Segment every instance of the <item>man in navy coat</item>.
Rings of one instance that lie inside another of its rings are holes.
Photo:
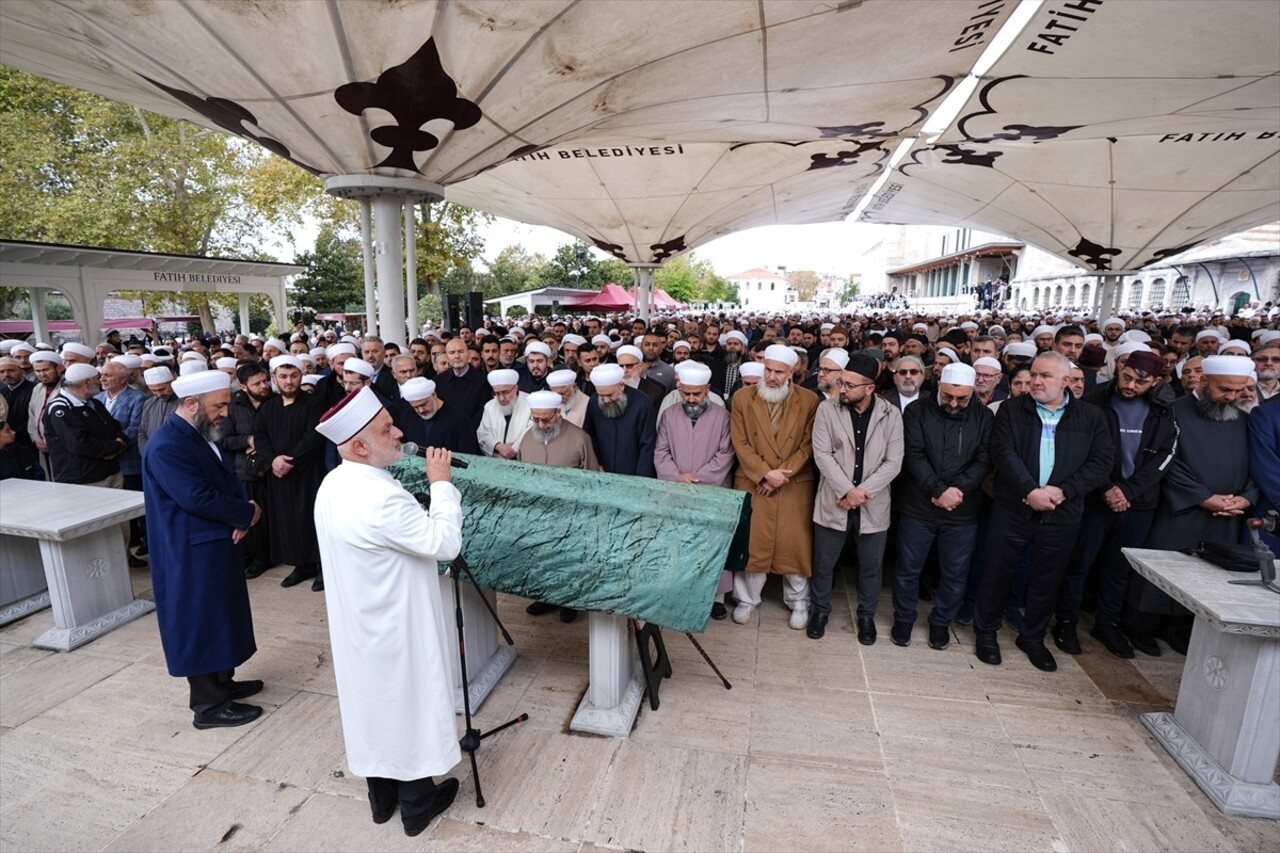
[[[262,681],[234,682],[234,670],[257,651],[240,544],[248,529],[260,519],[262,509],[248,498],[229,463],[215,444],[220,436],[218,425],[229,412],[230,390],[229,376],[221,371],[204,371],[175,379],[172,388],[179,406],[147,443],[143,456],[143,480],[150,545],[150,561],[159,631],[170,675],[188,678],[196,729],[244,725],[260,716],[262,708],[237,702],[262,690]]]

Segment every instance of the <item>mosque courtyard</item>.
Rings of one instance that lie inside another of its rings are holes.
[[[955,627],[950,649],[930,650],[919,625],[908,649],[889,643],[889,593],[882,597],[877,645],[857,644],[847,591],[840,580],[827,637],[816,642],[789,628],[779,591],[772,583],[752,623],[710,622],[700,642],[734,686],[727,692],[683,635],[663,632],[675,672],[661,690],[658,712],[644,705],[629,739],[568,734],[568,722],[587,686],[587,619],[568,624],[524,613],[525,600],[500,596],[500,615],[515,638],[519,658],[477,715],[483,729],[527,711],[529,721],[484,741],[479,756],[487,808],[477,810],[468,767],[458,765],[462,786],[456,803],[419,838],[405,838],[398,819],[379,827],[371,822],[363,780],[349,774],[345,760],[322,594],[279,587],[283,566],[250,582],[259,652],[237,675],[266,680],[262,719],[241,728],[196,731],[186,706],[186,684],[166,673],[153,612],[69,654],[36,649],[30,643],[54,623],[49,609],[0,629],[0,851],[124,851],[238,850],[780,851],[784,850],[1253,851],[1276,850],[1276,823],[1222,815],[1138,722],[1140,713],[1172,707],[1184,663],[1180,655],[1115,659],[1082,630],[1083,657],[1060,655],[1056,674],[1034,670],[1003,630],[1004,666],[984,666],[972,655],[973,631]],[[132,573],[137,596],[151,597],[146,570]]]

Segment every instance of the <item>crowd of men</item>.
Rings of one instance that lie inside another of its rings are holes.
[[[829,618],[835,572],[843,566],[855,596],[858,641],[874,645],[882,585],[892,585],[892,643],[910,646],[921,601],[931,601],[926,644],[945,650],[955,624],[974,626],[977,656],[987,664],[1002,662],[996,631],[1006,622],[1017,632],[1017,646],[1042,671],[1057,668],[1045,636],[1063,653],[1080,654],[1080,613],[1093,611],[1091,634],[1114,656],[1160,655],[1161,642],[1185,654],[1191,617],[1131,570],[1120,548],[1188,549],[1204,541],[1241,542],[1246,518],[1264,514],[1280,496],[1280,369],[1280,334],[1266,312],[1228,321],[1220,315],[1024,316],[987,312],[958,317],[870,310],[858,314],[528,318],[423,334],[407,344],[300,328],[290,337],[214,337],[158,346],[112,337],[95,347],[68,342],[59,349],[15,340],[0,342],[0,386],[4,403],[0,474],[140,491],[147,439],[179,408],[171,383],[206,370],[227,373],[232,391],[228,414],[204,433],[262,515],[243,532],[244,574],[254,579],[276,564],[293,567],[281,585],[325,589],[314,511],[321,484],[343,457],[317,427],[324,413],[353,393],[369,387],[406,441],[451,451],[750,492],[751,532],[747,570],[724,576],[710,615],[752,622],[771,574],[778,576],[791,627],[821,641]],[[145,522],[130,531],[130,565],[145,565],[148,548]],[[553,609],[534,601],[534,615]]]

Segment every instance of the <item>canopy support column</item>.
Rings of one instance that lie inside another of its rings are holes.
[[[46,302],[47,291],[43,288],[34,288],[29,289],[29,296],[35,341],[53,343],[49,337]]]
[[[249,293],[239,293],[239,330],[240,334],[246,335],[250,334]]]
[[[361,213],[361,234],[365,303],[365,331],[372,327],[376,316],[375,281],[376,283],[372,241],[372,222],[371,205],[368,198],[359,198]]]
[[[443,187],[424,180],[366,175],[346,175],[329,178],[325,184],[326,191],[339,197],[360,199],[362,203],[362,232],[365,248],[367,331],[375,329],[386,340],[401,342],[406,332],[404,253],[405,234],[408,229],[403,223],[405,206],[427,199],[443,199]],[[372,282],[376,278],[377,295],[376,324],[374,318]],[[373,243],[368,232],[368,209],[372,207]]]
[[[638,317],[648,324],[650,320],[654,273],[662,264],[628,264],[633,269],[634,275],[633,291],[635,295],[633,303]]]
[[[1099,309],[1095,316],[1110,316],[1114,315],[1118,289],[1120,285],[1120,276],[1109,274],[1101,276],[1097,288],[1099,299]]]
[[[404,227],[404,237],[406,256],[405,276],[406,280],[408,337],[403,341],[406,352],[408,343],[420,334],[418,310],[417,252],[416,241],[417,233],[416,200],[406,198],[403,203]]]

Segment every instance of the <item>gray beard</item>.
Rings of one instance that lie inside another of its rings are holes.
[[[215,443],[219,442],[222,438],[222,432],[219,426],[213,423],[206,415],[202,408],[196,412],[193,425],[199,434],[207,441]]]
[[[742,354],[735,350],[730,350],[726,349],[724,352],[724,356],[723,361],[728,365],[735,365],[742,361]]]
[[[536,439],[545,446],[558,437],[561,431],[561,425],[558,423],[547,431],[536,427],[531,427],[530,431]]]
[[[514,402],[513,404],[504,406],[500,404],[498,408],[500,414],[504,417],[512,415],[514,407]]]
[[[624,380],[625,385],[634,389],[638,389],[640,382],[640,377],[636,376],[629,379]]]
[[[682,403],[682,407],[685,413],[691,420],[696,421],[707,409],[710,401],[705,399],[699,403],[694,404],[686,403]]]
[[[779,388],[775,389],[770,387],[762,381],[756,385],[757,393],[763,401],[769,404],[776,404],[785,401],[791,392],[791,383],[789,382]]]
[[[612,419],[616,419],[620,417],[625,413],[628,403],[628,399],[626,395],[622,393],[617,400],[609,403],[600,402],[600,408],[603,415],[607,418]]]
[[[1229,422],[1237,420],[1243,416],[1242,410],[1232,403],[1215,403],[1206,397],[1202,397],[1197,394],[1195,398],[1195,407],[1198,413],[1210,421],[1219,422]]]

